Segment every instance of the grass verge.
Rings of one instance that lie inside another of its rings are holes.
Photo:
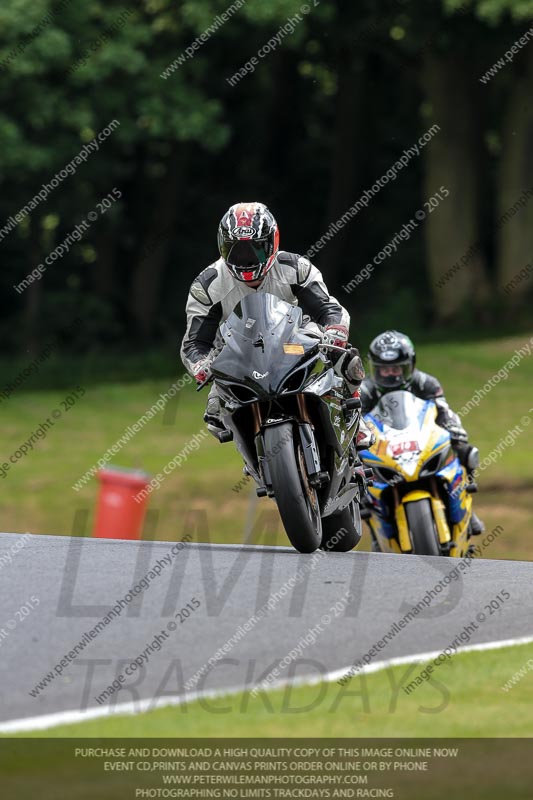
[[[533,671],[528,668],[528,661],[533,662],[533,644],[493,650],[460,654],[444,662],[422,685],[407,694],[404,689],[426,666],[415,664],[389,667],[377,673],[356,676],[343,687],[336,682],[297,688],[288,687],[252,697],[248,692],[224,696],[151,711],[134,716],[115,716],[23,735],[40,738],[57,737],[247,737],[435,737],[533,737]],[[502,688],[514,677],[516,683],[506,691]]]

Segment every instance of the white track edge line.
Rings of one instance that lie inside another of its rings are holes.
[[[65,711],[31,717],[17,719],[0,723],[0,733],[14,733],[48,729],[60,725],[67,725],[115,715],[134,715],[164,707],[179,706],[202,698],[211,699],[252,690],[257,687],[244,687],[240,686],[194,692],[184,695],[154,699],[148,699],[118,704],[112,707],[98,708],[90,708],[83,711]],[[442,650],[427,652],[393,658],[370,664],[358,670],[357,675],[375,673],[390,667],[406,664],[423,663],[442,654]],[[268,686],[268,691],[283,688],[289,685],[296,686],[315,685],[319,683],[330,683],[344,677],[352,669],[351,665],[319,676],[304,676],[280,680]],[[493,641],[461,647],[455,655],[468,652],[494,650],[533,643],[533,635],[505,640]]]

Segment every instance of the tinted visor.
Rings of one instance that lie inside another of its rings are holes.
[[[233,242],[223,241],[221,248],[221,255],[228,265],[239,271],[251,271],[263,266],[267,263],[270,254],[271,246],[268,239],[254,240]]]
[[[411,360],[389,364],[377,363],[371,360],[370,365],[371,377],[379,387],[386,389],[398,389],[408,384],[412,376],[413,368]]]

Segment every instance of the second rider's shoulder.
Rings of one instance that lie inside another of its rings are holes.
[[[436,377],[417,369],[415,369],[413,374],[412,387],[416,394],[428,398],[443,396],[444,393],[440,382]]]

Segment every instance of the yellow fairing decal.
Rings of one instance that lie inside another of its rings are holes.
[[[441,500],[433,497],[431,499],[433,511],[433,515],[436,525],[440,544],[444,544],[451,541],[451,536],[445,513],[445,507]]]
[[[422,490],[415,490],[410,492],[402,498],[402,503],[411,502],[417,501],[423,499],[428,499],[432,500],[433,499],[431,495],[428,491]]]
[[[395,517],[401,551],[405,553],[408,552],[412,552],[412,544],[409,532],[405,510],[403,503],[401,503],[396,507]]]
[[[380,545],[382,552],[387,552],[400,553],[402,552],[396,540],[394,539],[390,539],[382,534],[381,531],[380,526],[371,518],[369,522],[375,537]]]
[[[462,521],[453,526],[453,539],[457,546],[450,551],[450,556],[461,557],[466,555],[469,546],[468,537],[468,529],[471,517],[472,509],[472,497],[465,493],[464,504],[467,512]]]

